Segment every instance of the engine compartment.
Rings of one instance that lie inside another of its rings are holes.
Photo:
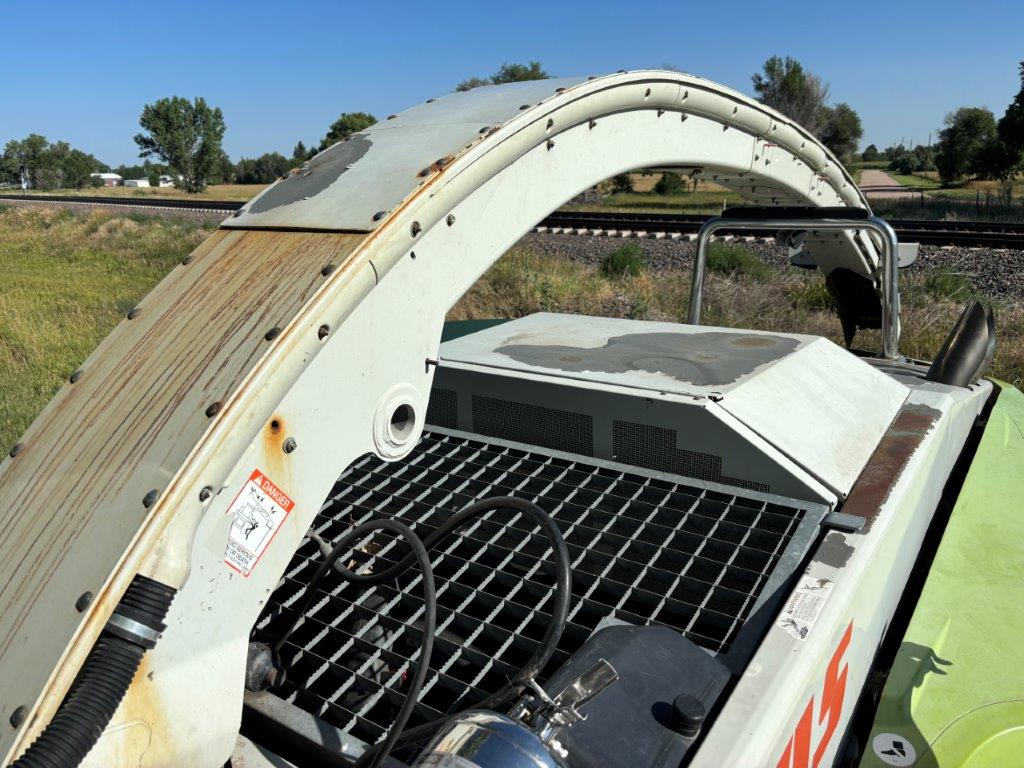
[[[296,617],[295,610],[331,544],[355,526],[381,515],[405,522],[423,538],[477,498],[519,496],[536,502],[559,526],[571,554],[573,577],[570,617],[555,652],[539,680],[555,677],[597,632],[610,626],[659,627],[673,631],[698,647],[734,676],[741,676],[823,527],[838,495],[775,445],[785,441],[738,424],[733,413],[751,409],[769,369],[803,353],[804,379],[815,386],[815,363],[827,369],[840,359],[860,387],[867,378],[883,396],[863,405],[860,424],[884,430],[906,387],[846,353],[835,359],[820,338],[724,331],[709,347],[714,328],[688,340],[686,326],[537,314],[442,344],[425,431],[411,453],[394,462],[367,453],[342,473],[257,623],[252,642],[270,646]],[[269,692],[246,694],[248,729],[266,728],[300,714],[314,718],[313,741],[343,743],[353,756],[384,737],[403,701],[422,637],[423,605],[415,569],[390,584],[365,589],[329,575],[304,618],[279,651],[283,673]],[[497,691],[535,650],[551,617],[553,569],[544,540],[527,520],[491,514],[444,542],[430,555],[437,585],[437,630],[430,671],[408,727],[460,712]],[[608,365],[609,338],[674,332],[690,345],[661,342],[657,356],[620,355]],[[354,553],[348,567],[389,568],[403,549],[387,536]],[[673,702],[652,701],[649,712],[631,713],[668,735],[672,725],[654,714]],[[874,446],[818,445],[815,450],[867,457]],[[285,754],[317,752],[316,744],[304,738],[278,747]],[[800,409],[803,395],[792,383],[776,407]],[[832,429],[832,443],[847,443],[864,435]],[[552,341],[571,337],[574,349],[551,352]],[[655,758],[651,765],[677,765],[682,756]],[[409,763],[418,750],[406,748],[394,756]],[[803,499],[770,491],[779,486],[799,491]],[[834,387],[832,405],[843,396],[842,386]],[[598,339],[585,338],[599,322]],[[827,434],[813,423],[811,437]],[[510,338],[521,348],[508,355]],[[841,487],[841,475],[824,478]],[[550,370],[562,363],[573,371]]]

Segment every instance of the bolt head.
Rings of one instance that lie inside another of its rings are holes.
[[[386,216],[386,211],[381,210],[374,213],[372,217],[373,221],[378,221],[382,219]]]
[[[455,222],[455,218],[454,214],[448,214],[446,218],[446,223],[449,227],[453,225]]]
[[[12,727],[17,728],[21,726],[27,717],[28,708],[24,705],[20,705],[14,710],[10,716],[9,721]]]
[[[297,441],[292,437],[287,437],[282,446],[283,453],[289,454],[295,451],[297,447]]]
[[[19,442],[12,447],[9,452],[10,457],[15,457],[22,451],[24,447],[23,443]]]
[[[222,402],[215,402],[210,405],[206,408],[205,415],[209,418],[211,418],[218,414],[222,408]]]
[[[206,486],[200,490],[199,494],[199,498],[200,502],[208,501],[212,494],[212,487]]]
[[[147,508],[151,507],[157,500],[159,496],[159,491],[156,489],[152,489],[144,496],[143,501],[143,506]]]
[[[126,316],[129,321],[137,317],[141,312],[141,308],[137,306],[129,311]]]
[[[327,338],[330,332],[330,326],[326,324],[322,324],[318,329],[317,335],[319,340],[323,341]]]
[[[71,374],[69,378],[69,383],[75,383],[80,380],[83,374],[83,369],[78,369]]]
[[[281,331],[281,327],[275,327],[265,332],[265,340],[270,341],[274,339],[279,335]]]
[[[334,264],[326,264],[321,270],[321,275],[325,277],[331,275],[336,268]]]
[[[91,604],[94,598],[92,591],[86,591],[76,600],[75,607],[78,612],[84,612]]]

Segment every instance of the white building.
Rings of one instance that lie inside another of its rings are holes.
[[[172,187],[174,184],[174,178],[169,175],[165,174],[159,176],[158,187]],[[178,178],[181,179],[180,175]]]
[[[150,187],[150,183],[148,179],[130,179],[124,181],[124,187]]]
[[[109,187],[121,185],[123,179],[119,174],[113,173],[92,173],[89,175],[93,178],[98,178],[102,181],[102,186],[107,186]]]

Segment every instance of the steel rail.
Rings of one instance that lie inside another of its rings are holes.
[[[1024,224],[976,222],[954,222],[919,220],[890,220],[890,224],[901,241],[943,246],[978,247],[1024,250]],[[554,229],[583,230],[612,232],[653,233],[696,235],[708,217],[702,215],[557,211],[537,225],[546,230]],[[755,230],[743,230],[746,235],[774,236],[775,232],[765,227]],[[725,226],[718,231],[718,235],[736,235],[741,230]]]

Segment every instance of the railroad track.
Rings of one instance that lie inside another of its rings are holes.
[[[682,214],[620,213],[560,211],[550,215],[538,224],[535,231],[553,234],[578,234],[649,237],[693,240],[707,216]],[[900,241],[940,246],[1024,250],[1024,225],[982,222],[956,222],[921,220],[890,220]],[[221,212],[227,215],[241,208],[245,203],[236,201],[184,200],[159,198],[141,199],[118,197],[102,197],[42,195],[0,195],[0,205],[4,199],[23,201],[126,208],[173,209],[185,211]],[[741,238],[774,237],[774,232],[731,232],[725,228],[716,236]]]
[[[580,212],[559,211],[549,216],[537,226],[538,231],[549,233],[600,234],[624,236],[632,235],[694,239],[706,217],[701,215],[671,214]],[[1024,225],[981,222],[953,222],[922,220],[889,220],[900,240],[930,245],[1024,250]],[[774,232],[731,231],[726,228],[718,231],[718,236],[747,238],[774,237]]]

